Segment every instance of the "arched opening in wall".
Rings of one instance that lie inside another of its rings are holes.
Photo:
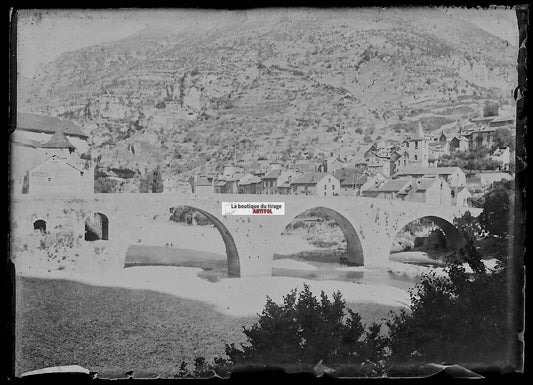
[[[46,221],[40,219],[33,222],[33,228],[35,231],[39,231],[44,234],[45,232],[46,234]]]
[[[316,207],[307,210],[295,217],[283,230],[275,247],[273,261],[272,276],[287,276],[318,280],[358,281],[363,277],[364,265],[364,258],[360,238],[350,221],[337,211],[324,207]]]
[[[464,245],[464,240],[458,229],[450,222],[440,217],[434,216],[425,216],[409,222],[401,228],[395,236],[390,253],[390,261],[431,267],[440,267],[445,265],[445,258]]]
[[[90,215],[86,218],[85,223],[85,235],[84,239],[87,241],[105,240],[109,240],[109,220],[107,216],[101,213],[97,212]]]
[[[151,223],[147,225],[146,232],[138,239],[137,243],[129,246],[126,257],[125,267],[154,265],[165,266],[177,266],[189,269],[200,269],[197,275],[201,278],[214,282],[226,277],[240,277],[240,265],[238,252],[233,238],[226,226],[214,215],[204,210],[194,207],[181,205],[169,208],[168,215],[161,216],[156,215]]]

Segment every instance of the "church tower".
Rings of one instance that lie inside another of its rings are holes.
[[[429,155],[429,145],[423,129],[421,123],[419,122],[414,136],[407,139],[402,143],[407,160],[408,165],[411,166],[428,167],[429,165],[428,161]]]

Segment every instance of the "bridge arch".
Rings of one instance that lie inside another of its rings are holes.
[[[43,233],[46,233],[47,224],[45,220],[41,219],[38,219],[33,222],[33,228],[34,230],[38,230]]]
[[[171,207],[169,211],[173,212],[177,208],[181,207],[189,210],[198,212],[204,216],[213,224],[220,234],[225,245],[227,261],[228,277],[241,277],[239,253],[234,239],[227,227],[214,215],[205,210],[189,205],[176,205],[175,207]]]
[[[90,214],[85,218],[84,223],[85,228],[84,235],[84,239],[87,241],[105,240],[109,240],[109,218],[104,214],[100,212],[95,212]]]
[[[295,216],[289,222],[284,225],[283,229],[279,230],[279,235],[287,225],[295,220],[300,215],[311,210],[320,216],[330,217],[334,220],[341,230],[346,240],[347,246],[347,262],[352,266],[364,266],[364,255],[360,237],[351,222],[344,216],[336,210],[322,206],[315,206],[303,210]]]
[[[412,218],[406,222],[395,230],[394,235],[392,242],[400,232],[403,229],[409,224],[418,220],[425,219],[429,220],[442,230],[444,234],[446,241],[446,247],[450,249],[457,250],[464,246],[465,241],[459,230],[449,220],[437,215],[428,215]]]

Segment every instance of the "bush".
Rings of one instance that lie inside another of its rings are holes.
[[[429,363],[453,363],[473,367],[498,365],[505,356],[507,339],[506,324],[508,312],[505,277],[505,272],[499,271],[494,273],[480,272],[474,273],[473,278],[460,265],[448,267],[448,277],[438,277],[434,275],[424,275],[415,290],[416,294],[411,293],[410,313],[404,310],[387,322],[390,332],[389,346],[391,350],[390,362],[393,367],[392,374],[396,371],[402,371],[401,367],[414,366]]]
[[[269,297],[258,322],[249,329],[243,328],[248,344],[239,348],[232,344],[226,346],[226,352],[233,366],[265,365],[286,368],[284,369],[311,372],[318,363],[350,375],[377,375],[383,372],[383,359],[385,352],[384,340],[380,334],[380,326],[374,323],[366,332],[358,313],[346,308],[340,292],[334,293],[331,302],[323,291],[318,299],[313,296],[308,286],[304,284],[304,288],[299,294],[294,290],[284,297],[283,304],[278,306]]]
[[[202,226],[211,224],[211,221],[204,215],[197,211],[192,208],[186,207],[178,207],[173,210],[169,219],[174,222],[181,223],[185,223],[189,225],[193,225],[195,223]]]

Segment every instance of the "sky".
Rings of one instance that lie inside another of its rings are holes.
[[[200,10],[130,10],[19,10],[17,22],[17,39],[18,73],[31,78],[38,67],[53,60],[62,53],[76,50],[93,45],[122,39],[144,28],[148,25],[156,26],[178,32],[181,29],[191,28],[196,25],[210,23],[216,24],[222,14],[231,18],[224,17],[225,21],[234,19],[237,23],[244,12]],[[453,9],[445,11],[455,16],[466,19],[482,29],[516,45],[518,34],[515,12],[511,9]]]

